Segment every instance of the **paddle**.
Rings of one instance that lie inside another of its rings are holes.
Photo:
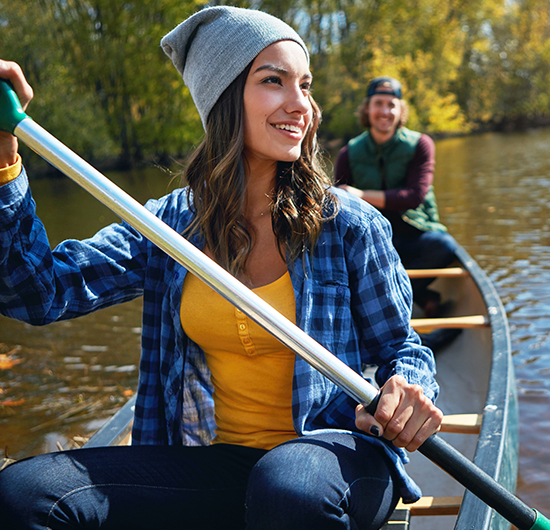
[[[363,378],[302,331],[191,244],[37,124],[24,113],[15,94],[7,82],[0,81],[0,129],[14,134],[37,153],[80,185],[134,228],[273,335],[286,346],[310,364],[359,403],[369,404],[369,411],[375,409],[378,395],[377,390]],[[434,435],[419,448],[421,452],[520,530],[550,530],[550,521],[537,511],[530,508],[443,440]]]

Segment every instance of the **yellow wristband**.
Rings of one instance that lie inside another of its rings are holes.
[[[17,161],[12,165],[5,168],[0,169],[0,186],[6,184],[11,181],[15,179],[21,173],[22,167],[21,156],[17,153]]]

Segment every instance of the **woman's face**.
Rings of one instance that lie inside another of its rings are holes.
[[[304,51],[300,45],[293,41],[288,40],[274,43],[263,50],[254,61],[247,78],[244,90],[244,148],[247,159],[251,166],[257,163],[263,164],[281,161],[289,162],[297,160],[301,154],[301,145],[312,118],[312,107],[309,97],[312,78]]]

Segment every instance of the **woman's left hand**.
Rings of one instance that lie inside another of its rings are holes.
[[[416,450],[429,437],[439,431],[443,415],[440,409],[435,406],[431,400],[424,395],[422,388],[418,385],[410,385],[401,375],[395,375],[388,380],[380,390],[380,399],[374,416],[368,413],[362,404],[356,407],[356,426],[361,430],[374,436],[383,436],[387,439],[393,441],[394,445],[404,448],[411,452]]]

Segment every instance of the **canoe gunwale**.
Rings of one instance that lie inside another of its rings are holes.
[[[469,271],[482,296],[488,311],[492,338],[492,352],[490,376],[480,432],[478,439],[473,462],[510,491],[515,491],[517,471],[518,438],[517,399],[508,322],[504,308],[495,288],[485,273],[461,246],[456,253],[463,266]],[[470,492],[466,490],[455,526],[455,530],[493,530],[509,528],[510,524]]]
[[[119,445],[131,432],[133,421],[136,399],[137,395],[133,395],[121,408],[82,446],[85,448],[111,446]]]

